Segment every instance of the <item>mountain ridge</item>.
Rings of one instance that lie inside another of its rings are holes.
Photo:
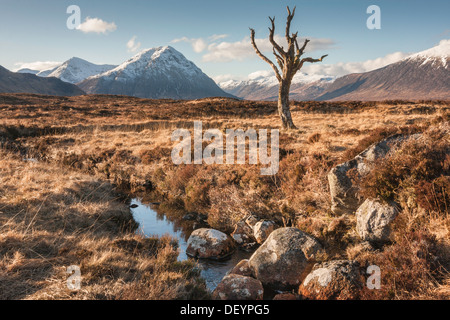
[[[443,40],[439,45],[434,47],[407,57],[397,62],[375,70],[364,73],[350,74],[339,78],[329,85],[326,91],[316,99],[319,100],[377,100],[410,99],[418,100],[425,99],[450,99],[450,40]]]
[[[259,100],[276,101],[278,98],[278,92],[279,86],[278,81],[274,75],[269,77],[261,77],[254,79],[239,81],[235,81],[233,80],[219,83],[219,85],[223,90],[240,98],[251,100]],[[306,78],[304,74],[302,74],[295,78],[291,86],[290,97],[293,100],[312,100],[323,92],[327,86],[335,80],[335,77],[318,76]]]
[[[166,98],[187,100],[219,96],[226,97],[235,97],[227,93],[218,87],[216,83],[199,69],[194,63],[186,59],[183,54],[169,46],[163,46],[144,50],[140,52],[115,68],[104,73],[92,76],[77,84],[85,91],[91,94],[113,94],[134,96],[144,98],[152,98],[157,99]]]
[[[29,93],[62,96],[73,96],[86,94],[84,91],[75,85],[61,81],[61,80],[53,77],[49,78],[38,77],[37,75],[26,73],[18,73],[12,72],[0,65],[0,93]]]
[[[78,83],[90,77],[110,70],[116,67],[115,65],[107,65],[109,64],[100,65],[92,63],[80,58],[73,57],[62,64],[46,76],[49,77],[54,77],[58,78],[63,81],[74,84]]]
[[[399,61],[375,70],[362,73],[348,74],[337,78],[318,75],[319,79],[314,79],[314,76],[306,76],[300,75],[299,80],[303,77],[305,81],[294,81],[291,88],[290,97],[293,100],[367,100],[406,99],[420,100],[425,99],[450,99],[450,73],[449,69],[450,63],[450,40],[442,40],[437,46],[411,55]],[[219,83],[222,89],[243,99],[258,100],[277,100],[278,90],[278,83],[274,75],[263,79],[259,78],[242,81],[228,81]]]

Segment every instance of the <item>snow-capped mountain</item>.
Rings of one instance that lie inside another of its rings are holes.
[[[410,61],[415,61],[421,62],[421,65],[431,64],[434,68],[441,68],[449,69],[450,49],[450,40],[442,40],[439,45],[432,48],[412,55],[403,60]]]
[[[240,98],[251,100],[271,100],[273,101],[278,99],[278,92],[279,84],[274,74],[271,76],[263,76],[253,77],[249,80],[240,81],[232,80],[219,83],[219,85],[223,90]],[[299,73],[293,78],[290,94],[290,98],[294,100],[313,100],[318,96],[322,94],[327,86],[335,80],[335,77],[330,77],[319,75],[311,75],[303,73]]]
[[[89,93],[98,94],[108,94],[127,95],[145,98],[151,98],[194,99],[217,96],[227,97],[231,96],[219,88],[214,81],[205,74],[192,62],[186,59],[183,54],[169,46],[161,47],[144,50],[125,62],[115,68],[104,73],[93,76],[78,84],[83,90]]]
[[[84,80],[92,76],[106,72],[116,67],[116,65],[98,65],[76,57],[74,57],[53,68],[41,71],[24,68],[17,71],[19,73],[27,73],[34,74],[40,77],[55,77],[65,82],[75,84]]]
[[[89,77],[103,73],[108,71],[116,67],[115,65],[100,65],[94,64],[82,59],[74,57],[65,62],[55,69],[52,70],[47,76],[42,73],[38,74],[38,76],[56,77],[63,81],[68,82],[74,84],[81,82]]]
[[[450,40],[442,40],[439,45],[432,48],[412,55],[400,61],[372,71],[358,74],[350,74],[339,78],[301,74],[295,76],[291,87],[290,98],[295,100],[368,100],[403,99],[450,99]],[[238,97],[253,100],[277,100],[278,92],[278,83],[275,76],[253,78],[245,81],[238,81],[230,80],[219,84],[223,90]]]
[[[36,75],[40,77],[47,77],[59,67],[58,65],[57,67],[45,70],[39,71],[38,72]]]
[[[412,55],[400,61],[379,69],[369,72],[358,74],[352,74],[336,79],[317,100],[374,100],[397,99],[412,99],[416,100],[425,99],[450,99],[450,40],[442,40],[438,46]]]
[[[42,77],[46,77],[51,73],[56,70],[59,66],[54,68],[43,70],[36,70],[27,68],[23,68],[16,71],[18,73],[33,74]]]

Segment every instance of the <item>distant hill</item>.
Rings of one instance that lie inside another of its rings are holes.
[[[317,100],[375,100],[398,99],[450,99],[450,40],[443,40],[439,45],[435,47],[408,57],[398,62],[370,72],[358,74],[352,74],[336,79]]]
[[[1,66],[0,67],[0,93],[30,93],[63,96],[72,96],[85,94],[85,92],[75,85],[64,82],[56,78],[42,78],[30,73],[14,73]]]
[[[88,93],[93,94],[108,94],[133,96],[143,98],[161,99],[165,98],[174,99],[196,99],[210,97],[234,97],[219,88],[215,82],[205,74],[192,62],[188,60],[180,52],[169,46],[144,50],[132,58],[113,69],[104,73],[93,76],[79,83],[78,86]]]
[[[28,68],[24,68],[16,71],[18,73],[27,73],[36,75],[40,72],[37,70],[33,70]]]
[[[274,75],[269,77],[260,77],[255,79],[244,81],[236,81],[232,80],[220,83],[219,86],[225,91],[237,97],[249,100],[259,100],[276,101],[278,98],[279,83]],[[299,101],[312,100],[323,93],[328,86],[334,79],[333,77],[309,76],[304,74],[300,74],[294,78],[290,93],[290,99]]]
[[[291,100],[374,100],[405,99],[409,100],[436,99],[450,99],[450,40],[443,40],[439,45],[428,50],[414,54],[402,60],[379,69],[364,73],[346,75],[336,79],[332,77],[308,75],[301,74],[295,77],[291,89],[290,96]],[[271,76],[244,81],[236,81],[232,80],[220,83],[221,88],[227,92],[244,99],[257,100],[277,100],[278,92],[278,83],[275,77]]]

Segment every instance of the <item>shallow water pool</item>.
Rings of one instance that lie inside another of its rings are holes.
[[[140,224],[137,232],[146,236],[158,236],[169,235],[178,240],[179,246],[179,253],[178,260],[181,261],[191,258],[186,255],[187,241],[192,230],[192,227],[169,220],[164,213],[159,212],[157,205],[146,204],[142,203],[140,199],[132,199],[131,206],[136,205],[138,206],[131,209],[134,219]],[[208,288],[213,291],[222,279],[237,263],[243,259],[248,259],[251,255],[251,253],[237,249],[234,254],[230,256],[227,260],[220,261],[200,259],[198,262],[201,268],[201,275],[205,280]]]

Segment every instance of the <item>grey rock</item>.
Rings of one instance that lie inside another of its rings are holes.
[[[261,282],[260,281],[250,277],[234,274],[229,275],[225,276],[216,288],[213,293],[212,298],[216,300],[262,300],[263,298],[264,290]]]
[[[217,230],[213,229],[202,228],[194,231],[192,233],[188,240],[187,245],[186,254],[192,257],[199,258],[221,259],[225,258],[234,252],[235,248],[234,240],[229,236]]]
[[[376,200],[367,199],[358,209],[356,212],[357,223],[356,228],[358,234],[362,240],[378,243],[388,242],[390,240],[391,230],[390,224],[391,224],[398,214],[398,206],[394,203],[387,204]]]
[[[264,221],[260,221],[255,224],[253,228],[253,233],[255,240],[256,238],[257,243],[262,244],[275,229],[276,228],[276,224],[274,222],[265,220]]]
[[[236,242],[240,245],[242,245],[248,243],[252,243],[256,241],[253,235],[253,231],[251,227],[243,220],[241,220],[241,221],[237,223],[235,229],[231,235]]]
[[[281,228],[272,232],[265,242],[255,252],[249,259],[249,265],[252,270],[253,276],[258,279],[265,285],[277,290],[288,290],[297,287],[310,271],[314,262],[314,258],[322,249],[320,243],[311,236],[295,228]]]
[[[362,286],[360,269],[358,263],[354,261],[340,260],[336,260],[320,264],[316,264],[311,272],[304,280],[299,289],[299,293],[304,297],[310,299],[356,299]]]
[[[243,259],[245,260],[241,260],[229,273],[230,274],[236,274],[244,276],[247,276],[251,277],[252,275],[252,271],[249,265],[249,260],[247,259]]]
[[[373,145],[358,155],[353,159],[337,166],[330,171],[328,175],[332,205],[331,209],[334,214],[353,214],[361,203],[356,194],[358,186],[354,184],[348,174],[350,170],[355,169],[353,170],[358,177],[363,177],[369,173],[376,161],[384,158],[388,155],[390,151],[399,146],[407,137],[403,135],[395,135],[381,141]],[[414,137],[416,138],[420,135],[414,135],[410,137]]]

